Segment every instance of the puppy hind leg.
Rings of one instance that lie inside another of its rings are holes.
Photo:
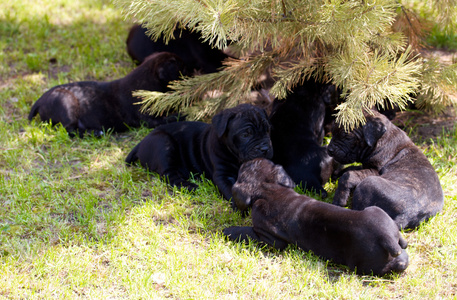
[[[386,212],[393,220],[396,224],[398,229],[409,228],[408,223],[408,213],[416,208],[414,200],[408,195],[408,189],[401,185],[396,184],[391,181],[379,176],[369,176],[359,184],[354,191],[352,200],[352,210],[362,210],[367,207],[372,206],[377,206]]]
[[[185,188],[191,192],[198,188],[198,185],[188,181],[192,171],[188,169],[179,152],[180,147],[174,139],[167,133],[156,129],[155,131],[141,142],[142,145],[138,148],[137,155],[141,163],[147,170],[158,173],[159,175],[164,176],[170,185]]]
[[[50,120],[55,124],[60,123],[65,127],[70,137],[74,137],[78,134],[82,139],[84,131],[79,128],[80,104],[77,96],[65,86],[60,86],[51,90],[43,96],[44,98],[46,94],[46,107],[44,111],[40,110],[40,116]]]

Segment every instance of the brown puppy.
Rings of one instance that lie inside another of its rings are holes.
[[[151,55],[139,66],[123,78],[109,82],[103,82],[87,81],[70,83],[53,87],[39,98],[32,107],[28,119],[31,120],[36,114],[40,115],[42,121],[50,121],[54,124],[60,123],[66,128],[71,136],[78,132],[81,137],[86,131],[98,135],[103,134],[103,130],[111,129],[118,132],[126,130],[130,127],[138,127],[144,122],[149,128],[171,121],[175,118],[160,117],[144,114],[139,111],[140,105],[134,104],[141,100],[131,95],[134,90],[144,90],[164,92],[168,90],[167,86],[170,81],[179,79],[180,75],[186,72],[184,64],[179,57],[174,54],[163,52]]]
[[[334,125],[332,132],[333,137],[328,147],[329,154],[340,163],[345,164],[361,161],[362,165],[359,169],[352,167],[340,177],[334,198],[333,203],[340,206],[346,206],[351,192],[353,192],[352,203],[352,209],[359,210],[375,205],[387,212],[400,228],[415,228],[423,221],[438,213],[443,208],[443,192],[436,172],[426,157],[404,132],[393,124],[383,115],[375,111],[365,112],[366,124],[355,129],[351,132],[345,132],[343,128]]]
[[[361,211],[353,211],[313,199],[307,196],[296,193],[293,189],[293,182],[281,166],[275,165],[266,159],[255,159],[242,165],[239,171],[238,178],[232,190],[235,203],[240,210],[244,210],[252,205],[252,217],[253,227],[231,227],[224,229],[224,233],[232,240],[244,240],[251,239],[266,243],[279,249],[283,249],[289,244],[295,244],[306,251],[311,250],[317,255],[337,263],[346,265],[360,274],[373,274],[381,276],[388,273],[404,271],[408,265],[408,256],[405,250],[407,243],[402,237],[395,223],[383,210],[377,207],[369,207]]]

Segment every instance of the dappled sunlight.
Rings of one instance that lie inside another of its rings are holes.
[[[121,18],[120,12],[112,5],[110,1],[84,1],[62,0],[56,1],[40,1],[40,5],[30,5],[23,1],[9,1],[3,5],[4,9],[0,10],[0,20],[10,21],[17,20],[20,24],[24,20],[40,20],[50,24],[61,26],[71,24],[83,20],[92,22],[96,24],[104,24],[109,19],[113,17]],[[87,2],[87,5],[82,6],[80,2]],[[36,2],[32,0],[29,0],[32,4]],[[28,26],[32,26],[31,22]],[[26,27],[26,24],[21,25]]]
[[[91,162],[89,166],[89,170],[96,170],[103,169],[103,170],[112,169],[114,165],[115,166],[119,165],[119,162],[123,162],[125,158],[125,154],[122,150],[122,149],[118,147],[113,147],[115,148],[107,149],[105,152],[101,153],[95,155],[95,159]]]
[[[127,166],[124,160],[128,154],[152,129],[142,127],[119,133],[107,132],[99,138],[87,133],[83,138],[71,138],[63,125],[41,122],[37,115],[30,123],[27,118],[33,103],[53,86],[78,81],[110,81],[123,77],[135,67],[126,50],[126,38],[133,19],[126,19],[113,0],[0,0],[0,275],[9,280],[0,281],[0,296],[13,299],[108,299],[154,299],[161,298],[184,299],[334,299],[455,298],[456,267],[455,246],[457,234],[457,132],[454,127],[456,119],[450,110],[438,118],[424,113],[403,112],[398,114],[397,122],[414,140],[438,172],[445,195],[444,210],[416,230],[403,232],[409,244],[410,266],[400,275],[386,278],[356,275],[344,266],[333,264],[295,246],[288,246],[283,252],[251,241],[247,244],[229,241],[223,234],[223,229],[232,226],[252,226],[252,216],[243,217],[232,209],[229,201],[224,200],[212,182],[199,176],[192,179],[200,187],[192,192],[168,185],[165,179],[147,171],[138,164]],[[338,181],[331,181],[324,184],[329,196],[323,201],[332,202]]]
[[[22,75],[23,80],[27,83],[39,85],[41,85],[45,83],[45,77],[43,74],[39,73],[34,73],[36,74],[27,74],[23,76]]]

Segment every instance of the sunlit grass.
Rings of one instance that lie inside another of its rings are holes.
[[[150,131],[144,127],[120,134],[107,133],[101,137],[70,138],[64,128],[26,120],[31,104],[52,86],[78,80],[112,80],[122,77],[134,67],[125,50],[125,40],[131,21],[123,19],[122,14],[108,1],[70,0],[50,1],[34,1],[19,0],[0,2],[0,274],[0,295],[9,299],[120,299],[155,299],[159,298],[190,299],[335,299],[456,298],[457,266],[455,251],[457,228],[456,158],[457,138],[456,130],[444,133],[432,141],[421,141],[419,145],[437,170],[446,195],[444,211],[416,230],[404,233],[409,243],[410,266],[403,275],[382,278],[356,275],[343,266],[336,265],[291,246],[283,252],[253,243],[247,245],[229,242],[221,234],[223,228],[235,225],[250,225],[251,221],[234,212],[209,181],[195,178],[201,187],[192,194],[166,185],[161,179],[136,166],[126,166],[123,161],[130,149]],[[325,201],[330,201],[336,185],[331,182],[326,185],[330,195]]]

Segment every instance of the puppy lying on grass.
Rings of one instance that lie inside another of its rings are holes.
[[[146,34],[147,30],[139,24],[136,24],[131,27],[126,41],[128,54],[136,62],[142,63],[147,56],[153,53],[165,51],[177,54],[184,61],[190,72],[213,73],[223,66],[222,61],[228,57],[223,51],[212,47],[209,43],[204,41],[199,33],[185,29],[176,29],[173,34],[173,38],[166,43],[161,39],[154,41],[151,37]]]
[[[333,201],[333,205],[346,206],[352,191],[352,209],[359,210],[375,205],[387,212],[400,228],[414,228],[437,213],[442,209],[444,200],[443,193],[437,173],[426,157],[422,152],[401,129],[392,124],[385,116],[375,111],[365,112],[366,124],[355,129],[351,132],[345,132],[343,128],[334,125],[332,132],[332,139],[328,147],[329,154],[339,163],[346,164],[357,162],[361,162],[362,166],[358,168],[351,167],[338,179],[338,186]]]
[[[232,108],[223,110],[212,118],[212,124],[187,121],[163,125],[156,128],[137,145],[132,150],[126,158],[126,162],[131,164],[138,160],[145,169],[167,177],[171,185],[182,186],[192,191],[198,187],[188,180],[191,174],[205,174],[206,178],[212,180],[227,201],[232,198],[232,185],[235,183],[240,165],[244,162],[259,157],[272,158],[272,147],[270,137],[270,127],[266,113],[263,109],[247,104],[242,104]]]
[[[109,82],[84,81],[70,83],[53,87],[39,98],[32,106],[28,119],[32,120],[38,113],[43,121],[50,121],[54,124],[60,123],[64,126],[71,136],[78,134],[82,137],[86,131],[98,135],[103,134],[103,130],[111,129],[116,132],[121,132],[133,127],[138,127],[143,123],[152,128],[160,124],[175,120],[175,116],[165,117],[153,116],[139,112],[141,106],[134,104],[141,100],[131,95],[134,90],[144,90],[164,92],[168,90],[167,86],[170,81],[179,79],[182,74],[186,73],[185,65],[177,55],[165,52],[150,55],[144,62],[123,78]]]
[[[296,193],[293,189],[294,183],[281,166],[275,165],[269,160],[260,158],[244,163],[240,168],[237,180],[232,189],[234,201],[238,208],[243,211],[252,206],[252,227],[231,227],[224,229],[223,233],[234,241],[251,239],[268,244],[278,249],[283,249],[289,244],[295,244],[306,251],[311,250],[317,255],[336,263],[346,265],[360,274],[372,274],[381,276],[388,273],[404,271],[408,266],[409,258],[406,252],[407,243],[400,234],[399,229],[390,217],[380,208],[373,206],[360,211],[354,211],[313,199],[307,196]]]

